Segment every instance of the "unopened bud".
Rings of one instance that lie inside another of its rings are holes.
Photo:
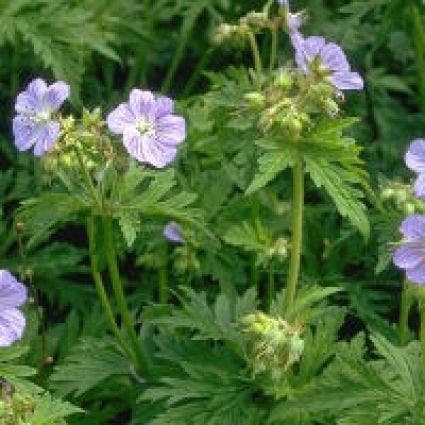
[[[258,92],[249,92],[251,93],[246,93],[244,96],[245,100],[246,100],[253,106],[257,106],[259,107],[264,106],[265,99],[263,94],[262,94]]]
[[[291,88],[292,84],[292,77],[290,73],[282,70],[280,71],[279,71],[275,79],[275,85],[280,88],[284,90],[287,90]]]
[[[24,232],[25,226],[23,222],[19,221],[17,222],[16,222],[15,226],[16,232],[20,235],[22,235]]]

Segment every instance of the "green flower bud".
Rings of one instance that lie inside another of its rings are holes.
[[[234,25],[224,23],[219,25],[213,38],[214,43],[219,44],[221,44],[237,36],[238,32],[238,27]]]
[[[249,12],[245,17],[240,18],[240,25],[243,27],[249,27],[250,31],[257,32],[268,26],[269,22],[268,17],[265,13],[252,11],[253,12]]]
[[[240,322],[243,330],[246,336],[246,350],[248,359],[254,375],[261,373],[266,373],[274,380],[280,380],[287,370],[291,366],[300,359],[304,348],[304,342],[301,338],[299,329],[289,324],[279,317],[273,317],[261,312],[256,312],[243,317]]]
[[[263,107],[265,103],[265,100],[264,95],[258,92],[252,92],[244,94],[244,98],[251,106],[258,107]]]
[[[288,90],[292,87],[293,81],[293,79],[290,73],[284,70],[280,70],[277,74],[274,81],[275,86],[276,86],[284,90]]]
[[[287,258],[288,254],[288,242],[286,239],[282,238],[278,238],[275,243],[275,249],[276,255],[284,259]]]
[[[325,100],[324,98],[323,104],[325,112],[330,116],[333,117],[337,116],[339,113],[339,105],[334,100],[330,98],[326,98]]]
[[[407,202],[404,206],[404,210],[406,215],[411,215],[415,213],[415,205],[413,203]]]
[[[388,200],[392,198],[394,196],[395,192],[393,188],[387,187],[389,188],[386,188],[382,191],[380,196],[382,200]]]

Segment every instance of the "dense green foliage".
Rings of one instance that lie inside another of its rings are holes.
[[[276,72],[268,30],[256,34],[264,69],[264,80],[257,76],[248,41],[217,44],[217,26],[236,22],[249,12],[265,10],[278,16],[276,1],[244,0],[0,0],[1,104],[3,123],[0,129],[0,268],[12,271],[28,286],[32,300],[24,307],[28,325],[22,342],[0,350],[0,424],[54,425],[58,424],[243,425],[425,425],[425,375],[417,300],[424,296],[416,286],[403,290],[404,277],[391,263],[393,244],[400,240],[400,220],[413,211],[424,212],[424,204],[413,197],[403,156],[411,139],[425,136],[425,6],[421,0],[293,0],[291,10],[308,10],[305,34],[320,34],[341,44],[351,64],[365,79],[365,90],[346,93],[336,117],[315,98],[308,99],[309,115],[295,119],[309,123],[299,131],[293,120],[278,126],[266,122],[266,110],[251,97],[261,85],[267,94],[280,90],[283,98],[290,98],[301,83],[282,67],[291,66],[293,54],[287,35],[279,31]],[[188,134],[172,167],[157,171],[133,162],[119,163],[95,163],[96,180],[105,199],[110,221],[98,219],[104,212],[71,166],[55,175],[57,164],[14,150],[10,125],[15,95],[36,75],[49,80],[63,79],[73,86],[69,109],[79,120],[68,124],[70,139],[93,127],[136,86],[176,97],[178,113],[186,118]],[[115,247],[135,332],[144,349],[131,361],[126,345],[133,337],[116,302],[110,308],[123,319],[118,323],[123,341],[114,337],[97,296],[94,279],[103,277],[108,291],[115,288],[110,267],[108,241]],[[305,169],[304,235],[299,283],[294,301],[283,311],[289,265],[293,203],[291,172],[302,156]],[[172,219],[182,226],[186,244],[169,244],[162,234],[164,225]],[[149,363],[149,376],[137,367]],[[271,106],[283,99],[269,96]],[[281,143],[282,133],[290,142]]]

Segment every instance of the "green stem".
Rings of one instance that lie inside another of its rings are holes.
[[[84,179],[87,185],[87,187],[93,198],[95,202],[100,209],[102,208],[102,203],[98,193],[93,183],[93,181],[87,168],[84,162],[84,158],[82,157],[81,153],[78,148],[74,147],[74,151],[77,157],[81,170],[82,170]]]
[[[408,322],[410,309],[412,305],[413,298],[409,289],[408,281],[404,281],[401,297],[401,302],[399,320],[399,341],[400,345],[406,345],[408,341],[409,337],[409,326]]]
[[[260,53],[256,39],[253,33],[249,32],[249,37],[252,53],[253,55],[255,70],[258,77],[261,74],[262,70],[262,62]]]
[[[287,314],[294,300],[295,296],[296,288],[299,276],[302,246],[303,217],[304,195],[304,172],[303,159],[301,155],[299,155],[293,168],[293,194],[292,217],[292,228],[291,251],[291,255],[284,301],[284,314]]]
[[[110,276],[111,282],[117,305],[125,329],[131,342],[133,350],[135,354],[140,371],[146,374],[149,372],[150,361],[147,355],[142,348],[139,337],[138,337],[134,328],[132,316],[127,306],[125,295],[118,268],[117,259],[114,245],[113,234],[112,219],[106,216],[102,216],[102,221],[103,227],[106,259]]]
[[[95,221],[93,216],[89,216],[87,220],[87,231],[89,246],[89,252],[92,276],[94,281],[97,292],[106,320],[111,331],[115,337],[118,343],[128,357],[135,361],[135,357],[131,350],[127,345],[115,320],[114,314],[105,289],[102,278],[97,266],[97,258],[95,244]]]
[[[271,29],[271,49],[270,54],[269,69],[271,72],[274,68],[276,63],[277,54],[278,40],[278,34],[277,27],[274,25]]]

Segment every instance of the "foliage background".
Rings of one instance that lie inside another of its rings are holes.
[[[198,172],[197,162],[214,157],[214,147],[207,149],[198,136],[208,127],[202,106],[203,95],[215,97],[210,90],[213,83],[219,84],[228,66],[251,65],[247,46],[225,47],[212,44],[213,29],[221,22],[231,22],[252,9],[261,9],[263,1],[248,0],[0,0],[0,108],[2,119],[0,126],[0,208],[0,266],[21,273],[23,263],[14,226],[16,208],[23,199],[41,193],[45,183],[42,171],[30,155],[17,155],[11,141],[11,121],[16,93],[34,77],[40,75],[47,79],[64,79],[72,85],[73,96],[70,109],[77,112],[82,104],[88,108],[100,105],[105,112],[125,98],[130,89],[136,86],[165,92],[178,99],[180,111],[188,115],[191,132],[186,147],[182,149],[177,166],[178,181],[189,190],[202,193],[208,188],[210,196],[201,197],[197,206],[209,212],[206,220],[230,243],[220,250],[211,240],[207,249],[200,248],[194,253],[172,252],[170,261],[196,261],[200,265],[194,272],[178,273],[171,266],[169,279],[174,290],[183,283],[207,292],[209,302],[221,291],[225,293],[233,291],[230,281],[241,294],[253,283],[267,279],[264,270],[252,268],[252,254],[238,249],[247,245],[236,233],[229,233],[230,225],[249,218],[253,208],[261,208],[261,219],[272,232],[279,227],[273,214],[277,207],[269,198],[244,206],[240,196],[229,197],[246,177],[237,175],[238,163],[230,160],[206,172]],[[410,181],[402,157],[411,138],[425,136],[425,7],[421,1],[388,0],[343,1],[304,0],[291,2],[294,10],[305,8],[310,16],[304,32],[311,34],[321,34],[342,44],[352,64],[366,78],[365,92],[347,95],[347,115],[361,117],[351,133],[364,148],[363,155],[376,193],[387,180]],[[41,309],[30,309],[33,329],[41,320],[44,329],[41,337],[30,330],[27,337],[35,348],[26,356],[26,362],[37,366],[49,355],[58,366],[65,357],[75,368],[62,370],[64,374],[74,373],[75,382],[64,385],[60,368],[51,381],[52,364],[43,364],[37,376],[38,381],[57,394],[85,402],[94,413],[85,416],[84,423],[122,423],[130,419],[123,405],[132,391],[131,386],[117,395],[116,388],[129,379],[124,369],[108,350],[108,341],[98,339],[104,332],[89,274],[85,236],[77,219],[64,230],[40,237],[28,246],[24,266],[31,271],[33,292]],[[333,295],[332,302],[347,309],[338,338],[346,341],[361,331],[380,332],[392,340],[398,311],[401,276],[393,267],[385,267],[388,257],[387,242],[397,240],[396,226],[403,214],[392,209],[378,211],[369,203],[372,234],[368,244],[330,208],[326,198],[319,197],[310,190],[307,194],[310,205],[306,213],[306,241],[304,247],[304,277],[321,285],[341,287],[344,292]],[[155,300],[157,273],[154,254],[163,246],[158,223],[152,223],[151,230],[139,236],[129,256],[121,263],[134,304]],[[94,359],[102,365],[112,365],[105,373],[105,379],[115,378],[109,386],[96,375],[99,369],[94,363],[92,377],[80,363],[78,352],[84,349],[94,353],[99,343],[106,358]],[[279,47],[279,62],[283,64],[292,56],[289,44],[282,34]],[[277,287],[281,287],[281,268],[276,267]],[[237,157],[230,147],[225,160]],[[146,308],[145,316],[155,315],[155,309]],[[287,198],[288,192],[282,184],[281,195]],[[82,334],[83,346],[74,347]],[[82,374],[88,388],[81,386]],[[414,314],[412,318],[413,329],[417,318]],[[98,382],[104,383],[93,391]]]

